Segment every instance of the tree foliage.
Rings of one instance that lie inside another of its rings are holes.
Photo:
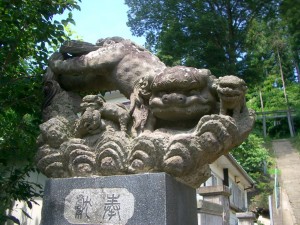
[[[0,19],[1,23],[0,32],[0,125],[0,187],[1,191],[0,196],[0,225],[7,219],[11,219],[18,224],[17,218],[4,215],[6,209],[10,209],[14,200],[26,200],[29,206],[32,198],[40,194],[30,182],[26,181],[26,177],[30,172],[34,170],[32,164],[36,148],[35,142],[41,117],[42,87],[42,75],[46,65],[46,61],[51,51],[51,47],[63,41],[66,37],[64,29],[64,25],[70,23],[74,23],[71,11],[68,15],[68,18],[62,21],[53,20],[53,16],[57,14],[61,14],[66,10],[80,9],[75,0],[2,0],[0,3]]]
[[[269,153],[267,149],[263,147],[264,141],[263,139],[253,134],[250,134],[249,136],[241,145],[231,151],[232,155],[236,158],[239,163],[247,172],[253,178],[257,181],[258,175],[262,173],[263,173],[264,169],[266,165],[271,159]]]
[[[261,84],[257,84],[255,87],[250,89],[247,95],[247,106],[253,109],[257,112],[261,112],[263,111],[267,112],[281,110],[288,110],[288,105],[291,110],[295,111],[295,117],[293,117],[293,122],[296,132],[300,132],[296,129],[300,126],[300,104],[299,100],[300,96],[300,84],[290,81],[286,81],[286,90],[288,102],[286,102],[283,89],[281,77],[277,74],[273,74],[268,76]],[[266,118],[267,135],[272,138],[282,138],[289,137],[290,134],[287,117],[271,119]],[[256,133],[262,135],[262,125],[263,125],[261,120],[257,120],[255,125],[256,129]],[[263,101],[263,107],[262,109],[261,100]]]
[[[264,1],[250,0],[241,1],[237,0],[214,1],[210,0],[176,1],[172,0],[146,0],[125,0],[130,9],[128,13],[129,20],[128,24],[134,34],[139,36],[143,35],[146,36],[147,43],[168,65],[177,64],[183,64],[189,66],[209,68],[214,73],[218,75],[233,74],[242,74],[244,69],[243,61],[243,57],[245,53],[245,37],[250,24],[253,18],[264,18],[274,12],[277,1],[273,0]]]
[[[268,76],[278,74],[278,77],[280,77],[280,65],[282,68],[282,72],[286,80],[296,81],[295,73],[294,68],[295,68],[294,59],[292,51],[292,46],[290,40],[290,35],[284,22],[279,18],[274,18],[267,21],[257,20],[253,20],[249,29],[247,33],[246,40],[246,50],[247,54],[245,58],[248,68],[248,70],[245,75],[260,74],[259,79],[255,82],[252,80],[250,80],[250,85],[256,85],[260,83],[265,79],[268,79]]]
[[[129,6],[128,17],[128,24],[134,35],[146,37],[146,45],[162,59],[169,66],[180,64],[200,68],[208,68],[217,76],[232,74],[240,76],[250,84],[257,84],[265,79],[268,74],[274,74],[273,70],[279,73],[278,68],[279,64],[277,51],[280,55],[286,79],[295,79],[295,70],[299,81],[299,19],[297,15],[300,10],[300,6],[292,0],[269,0],[265,1],[249,0],[219,0],[215,1],[209,0],[176,1],[172,0],[126,0],[125,3]]]
[[[255,210],[255,208],[261,208],[268,209],[268,196],[272,194],[273,187],[272,180],[270,171],[274,168],[273,161],[268,151],[264,146],[264,140],[254,134],[250,134],[248,138],[241,145],[234,149],[231,153],[250,176],[254,179],[256,188],[256,192],[252,193],[252,196],[250,208],[251,210]]]
[[[248,106],[259,112],[263,111],[285,110],[289,107],[297,112],[297,116],[293,118],[294,127],[297,128],[300,120],[299,114],[300,110],[299,105],[299,64],[298,60],[299,56],[299,45],[295,45],[297,38],[297,32],[288,27],[293,26],[298,22],[296,18],[291,18],[287,19],[283,8],[287,11],[295,11],[300,10],[299,6],[294,4],[292,9],[285,8],[287,4],[291,6],[290,1],[281,1],[279,8],[278,14],[266,21],[256,19],[252,21],[251,25],[247,33],[246,41],[247,55],[248,73],[253,74],[260,74],[255,81],[248,82],[249,89],[248,100]],[[290,134],[287,118],[278,118],[276,119],[267,119],[267,133],[272,137],[288,137]],[[262,121],[257,121],[257,127],[262,127]],[[261,94],[264,108],[261,106],[260,95]]]
[[[281,17],[283,21],[286,25],[288,29],[289,36],[289,40],[291,47],[293,61],[296,71],[298,77],[298,81],[300,81],[300,68],[299,70],[300,64],[300,29],[299,31],[300,23],[300,19],[298,15],[300,14],[300,1],[298,0],[284,0],[281,5],[280,7]]]

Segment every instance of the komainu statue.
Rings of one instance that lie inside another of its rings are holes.
[[[242,143],[252,129],[254,122],[254,113],[245,106],[246,83],[241,79],[232,75],[217,78],[208,70],[182,66],[168,67],[146,49],[128,40],[118,37],[113,37],[99,40],[96,45],[78,41],[67,41],[61,46],[60,50],[52,55],[49,60],[49,66],[44,77],[45,102],[43,109],[44,123],[40,125],[41,133],[38,139],[39,148],[36,159],[38,167],[45,175],[52,177],[105,176],[109,175],[154,172],[166,172],[185,184],[196,188],[210,176],[209,164],[234,147]],[[130,102],[129,106],[107,102],[98,93],[112,90],[119,90]]]

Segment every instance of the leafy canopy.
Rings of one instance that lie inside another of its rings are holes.
[[[274,167],[272,158],[270,155],[268,150],[264,147],[263,148],[264,143],[263,139],[254,134],[250,134],[248,138],[238,147],[232,150],[232,155],[236,158],[239,163],[245,170],[255,181],[256,192],[250,194],[252,195],[250,206],[249,206],[251,210],[256,210],[256,208],[268,208],[268,196],[272,194],[273,187],[272,180],[270,176],[270,170]]]
[[[15,223],[19,223],[18,219],[5,214],[5,210],[11,208],[13,200],[25,200],[30,207],[33,197],[40,195],[34,184],[27,181],[26,177],[30,172],[34,171],[33,161],[36,150],[36,146],[35,141],[39,131],[38,125],[41,119],[40,115],[42,102],[42,78],[48,57],[51,52],[51,48],[63,41],[67,38],[63,26],[69,23],[74,23],[71,11],[68,16],[64,21],[57,21],[53,20],[53,16],[57,14],[61,14],[66,10],[80,9],[76,0],[1,0],[0,5],[0,116],[0,218],[0,225],[7,219],[12,219]]]
[[[257,178],[257,174],[259,174],[263,172],[264,168],[264,163],[266,163],[271,160],[269,153],[267,149],[263,147],[264,141],[263,139],[253,134],[250,134],[248,138],[239,146],[231,151],[232,155],[236,158],[239,163],[247,172],[251,176],[255,179]]]
[[[135,36],[146,36],[147,45],[168,65],[182,64],[200,68],[209,68],[215,75],[235,74],[242,75],[245,66],[243,62],[245,53],[245,39],[247,31],[252,20],[256,17],[261,18],[265,18],[274,12],[278,1],[274,0],[261,1],[253,0],[216,1],[208,0],[178,1],[170,0],[126,0],[125,2],[129,7],[128,16],[129,20],[128,25]]]

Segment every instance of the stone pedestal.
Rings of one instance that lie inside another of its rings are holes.
[[[156,225],[197,225],[197,218],[196,195],[195,190],[183,184],[178,182],[170,176],[164,173],[151,173],[149,174],[125,175],[104,177],[82,178],[54,179],[49,179],[46,183],[44,197],[41,225],[59,225],[82,224],[86,225],[90,224],[95,225]]]
[[[219,186],[213,186],[205,187],[201,187],[198,189],[198,193],[203,196],[203,200],[209,202],[217,204],[223,206],[222,225],[229,225],[230,215],[229,206],[229,202],[230,190],[227,186],[221,185]]]
[[[245,212],[243,213],[236,213],[236,217],[238,218],[238,224],[241,225],[254,225],[254,221],[256,218],[255,214],[252,212]]]

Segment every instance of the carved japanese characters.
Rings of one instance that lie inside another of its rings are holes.
[[[45,76],[45,91],[47,95],[43,113],[46,121],[40,126],[41,134],[38,141],[40,147],[37,156],[37,164],[39,169],[49,177],[100,176],[135,173],[152,172],[167,172],[182,182],[193,187],[197,187],[209,177],[210,171],[208,165],[222,155],[228,153],[230,149],[240,144],[247,136],[251,130],[254,122],[254,114],[245,106],[245,93],[247,88],[244,81],[234,76],[228,76],[216,78],[206,69],[198,69],[184,66],[166,67],[159,59],[143,48],[127,40],[117,37],[101,39],[94,45],[83,42],[73,42],[63,45],[59,52],[55,53],[49,60],[49,67]],[[99,95],[91,94],[97,91],[117,90],[125,95],[129,100],[129,106],[107,102]],[[89,95],[80,98],[81,91]]]

